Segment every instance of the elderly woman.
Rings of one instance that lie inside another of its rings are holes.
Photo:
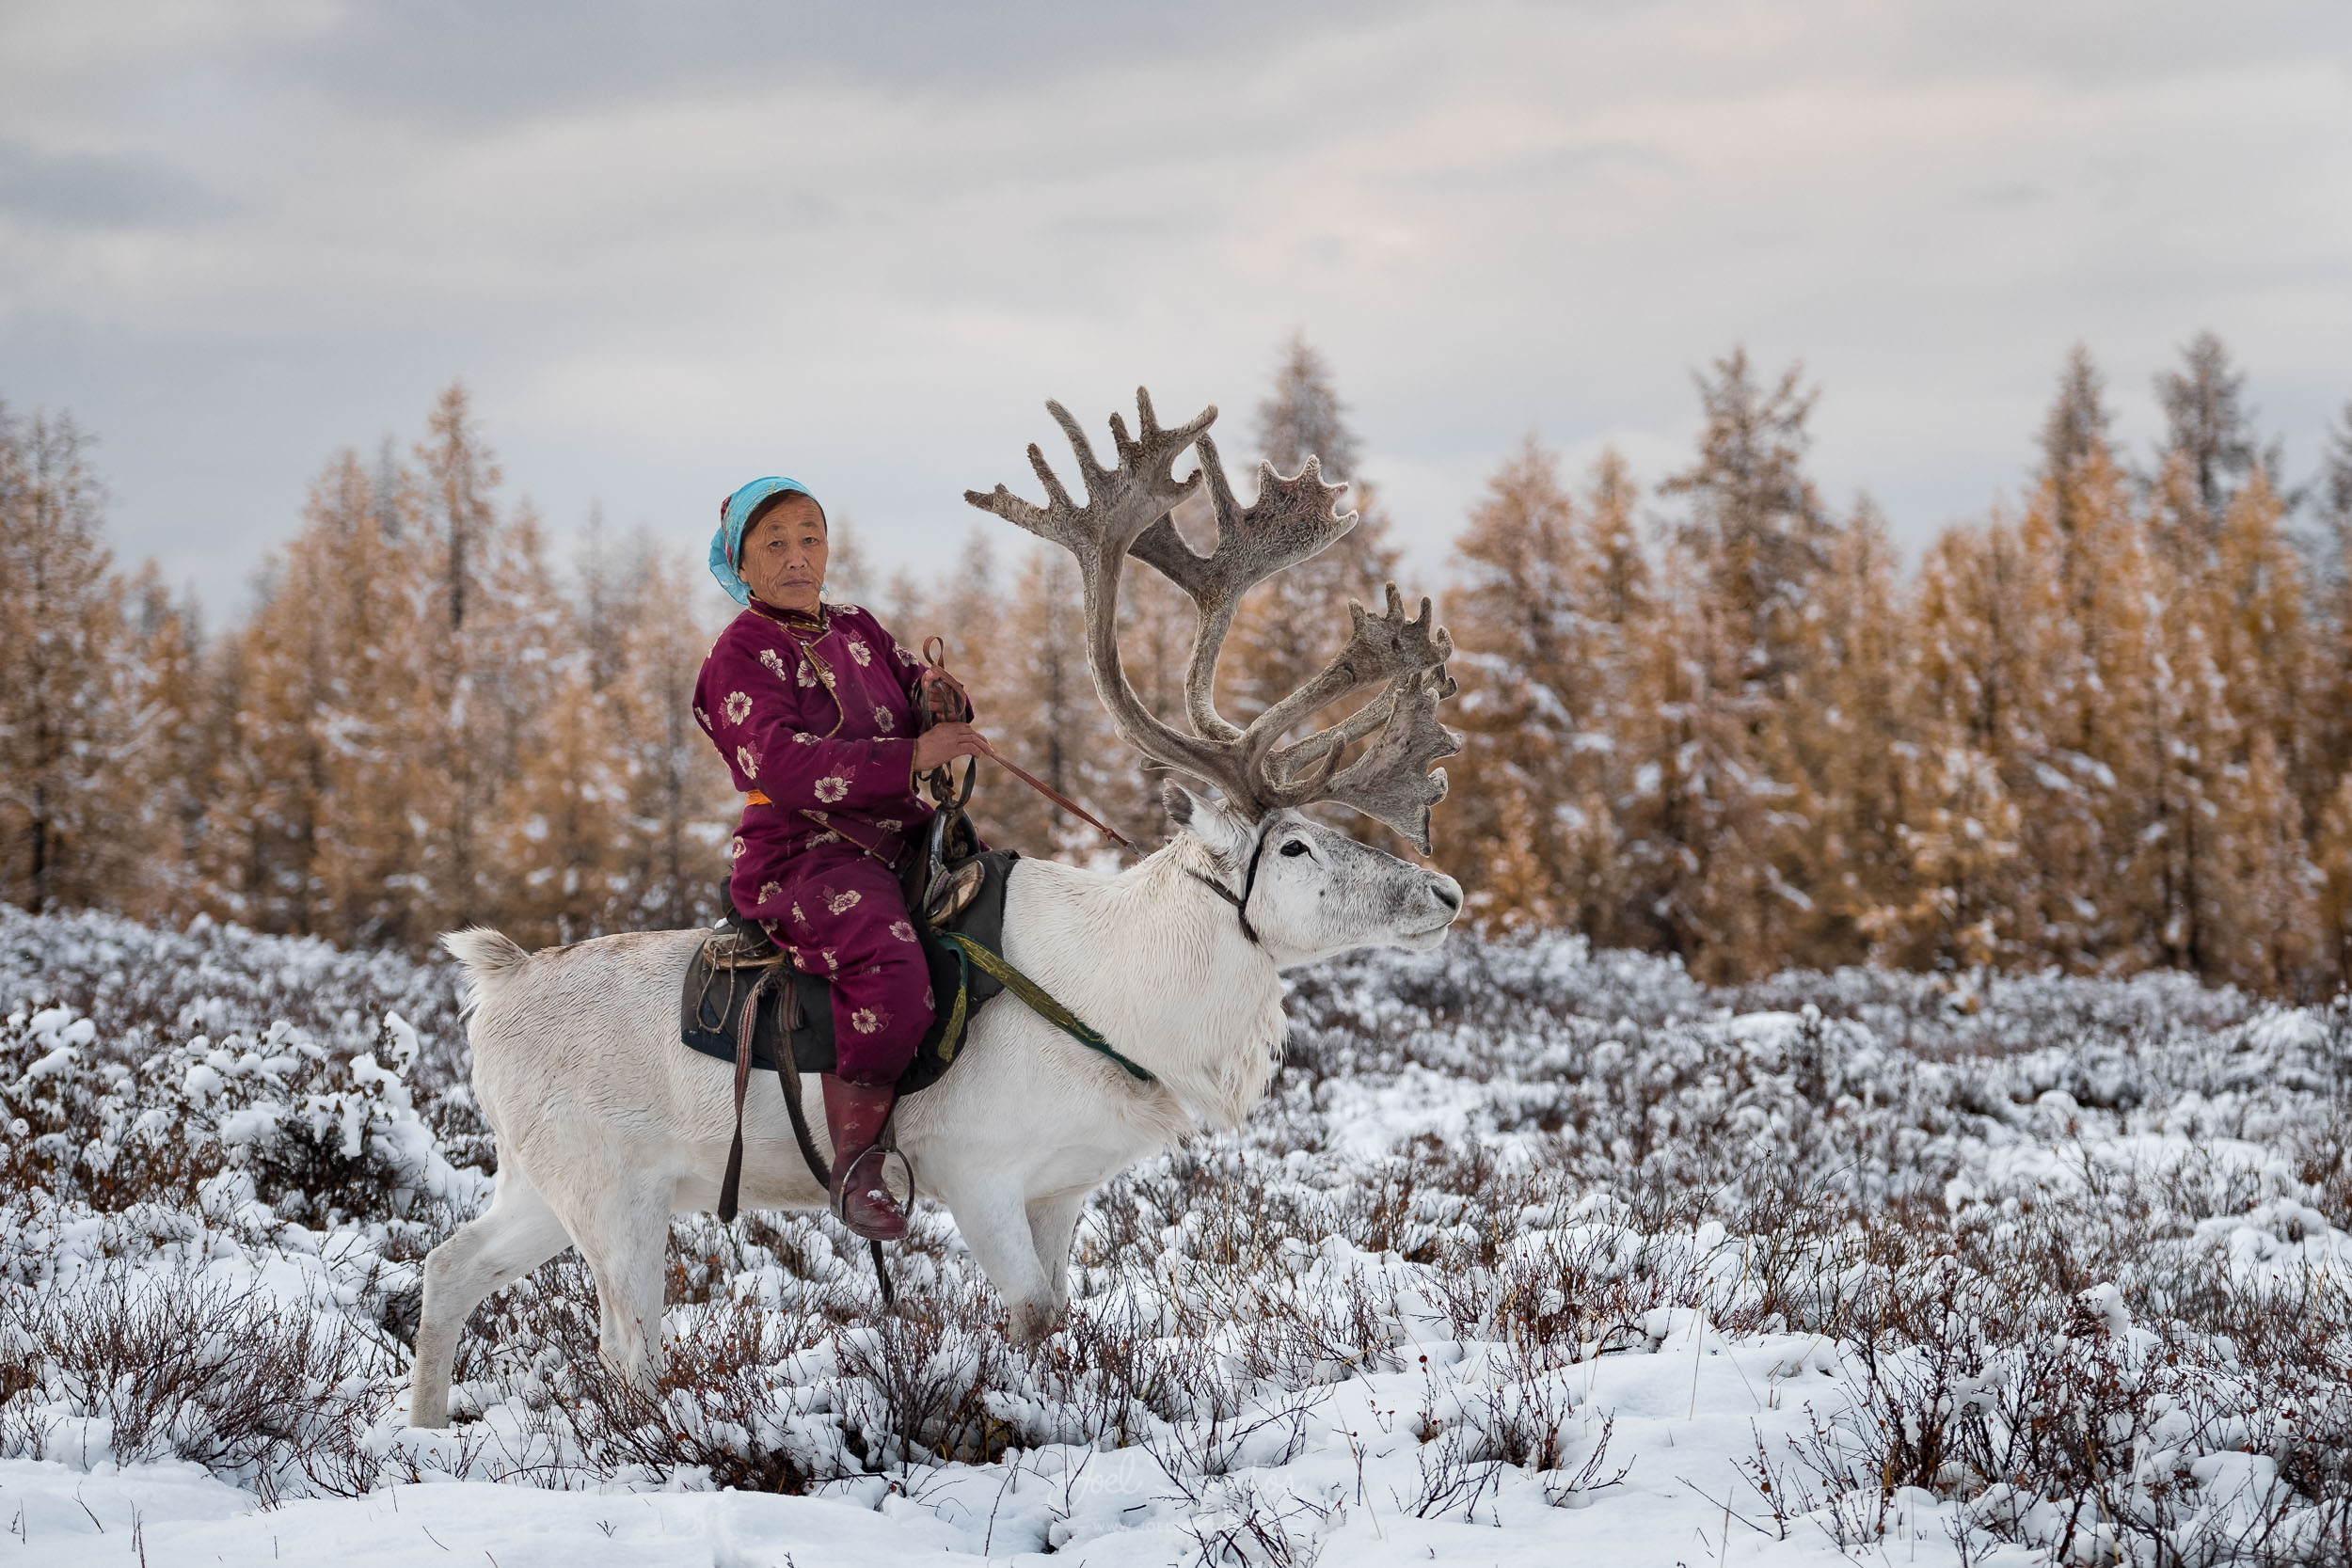
[[[831,980],[838,1064],[821,1082],[834,1160],[830,1180],[834,1211],[857,1234],[888,1241],[903,1235],[906,1215],[883,1185],[881,1140],[901,1076],[934,1018],[935,1001],[897,869],[918,847],[931,810],[916,797],[916,778],[957,758],[983,754],[961,686],[910,656],[866,610],[821,600],[828,553],[828,520],[815,498],[794,480],[771,477],[743,486],[725,501],[709,557],[714,577],[744,609],[721,634],[700,671],[693,709],[748,800],[732,848],[731,895],[738,912],[758,921],[801,970]],[[935,721],[918,734],[918,704]]]

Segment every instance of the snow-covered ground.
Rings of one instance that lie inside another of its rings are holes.
[[[449,1433],[400,1428],[421,1256],[485,1199],[489,1148],[462,1085],[451,970],[201,925],[187,932],[0,912],[0,1563],[367,1562],[888,1564],[950,1554],[1096,1564],[1726,1562],[2345,1561],[2352,1538],[2352,1254],[2338,1225],[2352,1205],[2352,1011],[2279,1008],[2169,977],[1963,984],[1871,973],[1788,976],[1734,992],[1697,988],[1670,964],[1545,937],[1340,962],[1295,978],[1290,1068],[1248,1128],[1153,1160],[1097,1196],[1080,1238],[1073,1325],[1032,1355],[1007,1343],[978,1272],[934,1212],[895,1259],[902,1305],[883,1315],[863,1253],[822,1219],[778,1214],[676,1227],[668,1378],[651,1394],[612,1385],[594,1359],[594,1306],[577,1259],[563,1257],[485,1306],[468,1333]]]

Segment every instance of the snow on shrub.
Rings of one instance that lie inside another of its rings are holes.
[[[420,1116],[406,1078],[419,1053],[418,1033],[396,1013],[386,1013],[378,1025],[377,1049],[340,1058],[281,1021],[253,1035],[195,1036],[154,1052],[134,1067],[97,1049],[94,1021],[53,1006],[12,1012],[0,1022],[0,1111],[7,1142],[0,1151],[13,1191],[36,1190],[108,1213],[146,1201],[190,1207],[261,1206],[249,1220],[295,1219],[325,1228],[357,1221],[399,1222],[423,1200],[471,1207],[485,1194],[481,1173],[454,1168]]]
[[[1343,1510],[1339,1491],[1283,1481],[1339,1430],[1404,1513],[1496,1523],[1518,1505],[1605,1506],[1638,1453],[1590,1388],[1596,1367],[1735,1342],[1761,1354],[1803,1401],[1789,1434],[1760,1444],[1724,1521],[1868,1550],[1934,1519],[1974,1555],[2010,1543],[2077,1560],[2320,1560],[2352,1552],[2352,1009],[2276,1007],[2184,981],[1792,974],[1730,991],[1698,988],[1673,964],[1549,936],[1340,960],[1293,977],[1291,1068],[1246,1129],[1152,1158],[1096,1195],[1077,1234],[1070,1324],[1032,1354],[1005,1339],[997,1304],[943,1216],[926,1208],[894,1260],[902,1307],[885,1317],[861,1249],[814,1215],[683,1220],[674,1228],[667,1366],[652,1388],[617,1383],[596,1359],[595,1298],[577,1255],[563,1255],[484,1305],[461,1338],[449,1433],[401,1432],[405,1333],[423,1249],[486,1199],[489,1143],[463,1086],[450,971],[208,927],[171,935],[91,917],[0,915],[0,1450],[191,1457],[258,1489],[335,1491],[406,1477],[459,1475],[551,1486],[673,1484],[823,1490],[991,1465],[1072,1480],[1103,1449],[1133,1461],[1116,1486],[997,1538],[1009,1550],[1059,1549],[1176,1507],[1205,1555],[1303,1562]],[[170,1350],[150,1380],[111,1320]]]

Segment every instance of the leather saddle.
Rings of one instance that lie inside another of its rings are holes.
[[[729,908],[727,918],[707,937],[683,975],[680,1002],[680,1041],[691,1050],[733,1063],[749,1012],[753,1066],[765,1071],[832,1072],[837,1060],[830,981],[797,970],[759,926]],[[947,811],[935,817],[928,841],[904,878],[935,1001],[934,1021],[896,1088],[903,1096],[928,1087],[946,1072],[979,1005],[1002,991],[1001,984],[936,933],[953,931],[993,952],[1001,952],[1006,884],[1018,851],[978,851],[961,811]]]

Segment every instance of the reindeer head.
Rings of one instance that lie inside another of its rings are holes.
[[[1121,737],[1148,756],[1222,791],[1221,804],[1175,789],[1166,797],[1177,828],[1208,850],[1227,896],[1241,899],[1243,918],[1281,964],[1369,945],[1436,947],[1462,904],[1459,884],[1311,821],[1298,808],[1325,800],[1345,805],[1387,825],[1430,851],[1430,808],[1446,794],[1446,773],[1428,765],[1459,751],[1459,739],[1436,721],[1435,706],[1456,689],[1443,669],[1453,647],[1425,597],[1410,621],[1392,583],[1379,616],[1351,601],[1349,640],[1326,669],[1242,728],[1217,714],[1213,697],[1216,661],[1243,594],[1275,574],[1320,553],[1356,523],[1333,506],[1343,486],[1325,483],[1313,457],[1290,480],[1262,463],[1256,500],[1239,507],[1208,432],[1216,408],[1171,431],[1158,427],[1148,393],[1139,388],[1137,436],[1112,416],[1117,467],[1104,469],[1076,421],[1056,402],[1046,405],[1073,446],[1088,500],[1076,505],[1034,443],[1027,452],[1049,500],[1041,509],[999,485],[993,493],[966,492],[966,500],[1072,551],[1080,567],[1090,663],[1098,692]],[[1117,642],[1117,597],[1124,562],[1131,554],[1159,571],[1192,598],[1197,619],[1186,688],[1186,731],[1151,713],[1127,681]],[[1197,555],[1177,533],[1170,512],[1206,480],[1217,534],[1210,555]],[[1285,744],[1285,737],[1323,709],[1374,687],[1379,693],[1341,721]],[[1196,470],[1179,481],[1172,467],[1185,448],[1198,448]],[[1347,748],[1370,737],[1359,757],[1341,768]]]

